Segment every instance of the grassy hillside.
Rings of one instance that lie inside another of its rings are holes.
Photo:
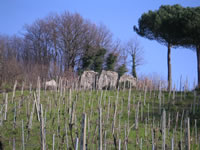
[[[131,149],[152,149],[153,146],[158,149],[162,149],[164,142],[166,150],[172,147],[175,149],[184,148],[188,145],[193,149],[200,149],[199,128],[200,124],[199,95],[195,92],[175,92],[170,93],[162,91],[154,91],[146,90],[142,91],[134,89],[128,90],[79,91],[63,89],[56,91],[45,91],[41,90],[20,92],[22,91],[10,92],[7,97],[5,92],[0,94],[0,141],[4,149],[41,149],[42,146],[47,149],[74,149],[78,144],[78,149],[82,147],[82,142],[89,150],[97,149],[102,146],[105,149]],[[188,127],[188,119],[190,128]]]

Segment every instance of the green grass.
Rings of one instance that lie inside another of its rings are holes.
[[[191,91],[186,93],[185,98],[183,92],[181,97],[181,93],[177,92],[174,101],[172,97],[168,98],[168,92],[162,92],[162,104],[160,109],[159,106],[158,91],[147,92],[146,99],[146,103],[144,106],[144,96],[145,92],[143,91],[132,90],[130,100],[130,114],[128,120],[128,104],[129,90],[119,91],[115,129],[114,136],[116,137],[117,147],[119,139],[121,139],[121,148],[124,149],[125,143],[125,132],[128,133],[126,129],[131,127],[127,141],[127,145],[128,149],[140,149],[141,144],[141,140],[143,149],[151,149],[152,145],[152,132],[154,133],[155,139],[154,139],[157,149],[161,149],[162,145],[161,118],[163,109],[166,109],[166,149],[170,149],[171,145],[171,140],[174,132],[174,137],[175,149],[178,149],[178,143],[182,140],[183,144],[181,145],[185,146],[185,125],[184,120],[186,116],[190,117],[191,145],[192,149],[196,149],[200,148],[199,143],[195,144],[195,130],[194,126],[195,118],[197,121],[197,127],[199,127],[200,121],[199,117],[200,113],[199,107],[199,97],[196,98],[196,110],[194,114],[190,104],[193,104],[194,99],[194,95]],[[67,125],[67,135],[69,147],[73,149],[71,137],[71,133],[69,128],[70,114],[73,102],[75,105],[75,113],[74,122],[72,130],[72,135],[74,142],[77,136],[80,144],[82,116],[84,112],[87,114],[87,133],[86,137],[87,145],[87,149],[93,150],[94,149],[98,149],[98,122],[99,112],[98,114],[99,103],[101,103],[102,111],[103,145],[104,147],[104,133],[107,133],[106,137],[107,149],[115,149],[112,131],[112,126],[114,115],[115,105],[117,98],[117,90],[111,90],[109,91],[88,91],[72,91],[72,98],[70,103],[69,96],[69,91],[66,91],[61,97],[59,93],[48,91],[41,91],[40,101],[43,107],[43,113],[46,118],[45,128],[46,134],[46,146],[48,149],[52,149],[53,134],[55,134],[55,149],[66,149],[66,134],[65,125]],[[25,149],[36,150],[41,148],[40,123],[37,119],[36,109],[33,117],[32,128],[28,131],[28,125],[34,99],[33,92],[25,91],[23,95],[21,95],[21,91],[16,91],[16,95],[14,99],[14,103],[12,103],[12,92],[8,94],[8,107],[7,120],[3,121],[0,127],[0,140],[6,150],[12,149],[13,145],[13,139],[15,139],[15,145],[16,149],[22,149],[22,119],[24,122]],[[0,121],[4,115],[5,105],[4,107],[5,97],[0,93],[0,111],[3,110],[0,116]],[[140,103],[139,112],[139,124],[138,129],[135,129],[135,115],[137,108],[138,102]],[[185,115],[183,120],[182,139],[181,136],[181,131],[180,127],[181,123],[181,118],[183,110]],[[16,128],[13,124],[15,103],[17,112],[16,121]],[[109,118],[107,122],[108,105],[110,98],[110,105]],[[175,133],[176,117],[178,111],[179,113],[177,126]],[[168,127],[168,119],[169,113],[171,118],[170,129]],[[199,128],[197,128],[198,136],[199,138]],[[149,106],[149,113],[148,110],[148,104]]]

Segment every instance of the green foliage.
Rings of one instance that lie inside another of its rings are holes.
[[[167,5],[166,6],[162,6],[158,9],[160,10],[152,11],[147,12],[149,13],[144,13],[139,20],[139,27],[134,26],[134,29],[138,34],[151,40],[155,40],[163,44],[168,45],[168,53],[170,50],[171,46],[176,46],[174,47],[180,46],[192,48],[196,48],[197,55],[198,81],[198,87],[200,87],[200,32],[200,7],[196,7],[192,8],[190,7],[184,8],[179,5],[175,5],[171,6]],[[171,71],[169,65],[168,68],[169,72],[168,79],[168,85],[171,77],[170,78]],[[168,62],[170,65],[170,60],[168,57]]]
[[[83,63],[82,61],[83,65],[82,63],[82,69],[85,70],[89,70],[92,66],[94,60],[94,56],[89,55],[85,55],[82,59]]]
[[[164,45],[168,46],[168,54],[167,58],[168,64],[168,90],[170,91],[172,86],[171,71],[171,60],[170,56],[171,50],[171,46],[179,46],[184,36],[184,30],[185,22],[187,22],[187,20],[182,19],[185,13],[185,8],[179,5],[174,5],[172,6],[168,5],[164,5],[159,8],[159,10],[151,11],[142,15],[138,22],[139,27],[134,26],[134,31],[138,34],[143,37],[145,37],[151,40],[155,40]]]
[[[134,26],[134,31],[135,29],[136,33],[143,37],[145,37],[151,40],[155,40],[159,42],[160,43],[167,45],[169,44],[174,45],[178,45],[180,41],[180,39],[183,35],[183,28],[180,28],[180,26],[184,25],[185,21],[185,20],[180,21],[179,19],[184,13],[184,9],[182,6],[178,5],[174,5],[172,6],[168,5],[162,6],[158,9],[160,10],[150,11],[148,13],[144,13],[141,17],[138,22],[139,27]]]
[[[152,137],[152,131],[154,131],[154,138],[157,148],[161,149],[162,141],[162,133],[160,132],[161,126],[161,114],[159,112],[159,91],[147,91],[146,96],[146,104],[143,103],[145,92],[143,91],[132,90],[129,98],[129,90],[119,91],[119,98],[116,104],[117,90],[100,91],[78,91],[72,90],[72,94],[70,97],[67,89],[65,93],[61,96],[59,92],[51,91],[41,91],[40,97],[40,101],[43,107],[43,114],[45,121],[46,144],[48,149],[52,149],[53,145],[52,138],[55,133],[55,149],[66,149],[66,142],[68,142],[69,147],[72,148],[72,139],[79,138],[81,137],[82,114],[83,112],[87,114],[87,126],[86,137],[88,149],[95,149],[98,145],[98,120],[99,116],[98,111],[100,104],[102,108],[103,130],[107,132],[106,139],[107,145],[107,149],[114,149],[113,137],[112,132],[113,117],[116,108],[115,105],[117,104],[117,114],[115,128],[115,134],[117,134],[117,140],[125,141],[128,137],[127,143],[128,150],[139,149],[140,145],[136,139],[143,139],[143,149],[146,150],[151,147]],[[33,115],[32,127],[28,130],[28,125],[34,102],[34,94],[24,90],[24,95],[21,95],[21,91],[16,91],[14,102],[12,104],[12,92],[8,93],[8,105],[7,120],[3,120],[2,124],[0,127],[0,141],[3,143],[4,149],[12,149],[13,141],[15,138],[15,149],[21,149],[22,141],[22,128],[21,123],[23,119],[24,125],[25,149],[41,149],[40,135],[40,123],[37,119],[37,110],[36,106]],[[172,136],[176,139],[174,149],[178,149],[178,142],[182,139],[183,145],[185,145],[185,138],[182,137],[185,133],[185,127],[180,125],[182,124],[185,118],[190,117],[191,127],[191,139],[194,139],[191,142],[192,149],[199,149],[199,143],[195,143],[195,135],[193,131],[195,131],[194,123],[197,119],[197,137],[199,137],[199,116],[200,112],[197,108],[195,115],[189,113],[185,116],[183,112],[190,112],[193,104],[194,95],[193,92],[186,92],[184,99],[183,93],[177,92],[175,100],[172,100],[172,96],[168,97],[170,93],[166,92],[162,92],[163,101],[161,107],[166,110],[167,115],[172,116],[170,122],[170,128],[166,128],[167,132],[166,141],[166,146],[170,148]],[[69,125],[71,118],[69,111],[72,107],[74,103],[73,112],[74,110],[74,123],[72,133],[70,132]],[[138,105],[139,103],[138,122],[138,129],[135,129],[135,118]],[[182,119],[180,118],[177,123],[173,121],[177,114],[178,111],[180,116],[184,115]],[[5,103],[3,94],[0,94],[0,106],[3,106]],[[16,124],[15,129],[13,124],[15,105],[16,107]],[[130,135],[125,138],[125,133]],[[176,127],[176,134],[174,134],[174,130]],[[102,103],[98,102],[102,99]]]
[[[115,66],[117,61],[117,55],[113,53],[110,53],[107,58],[106,61],[106,70],[114,71],[115,70]]]
[[[84,70],[91,70],[92,68],[93,63],[95,59],[95,55],[93,51],[92,52],[92,47],[88,46],[87,47],[84,54],[82,58],[82,65],[80,69],[79,68],[81,74]]]
[[[86,50],[81,59],[82,62],[80,68],[78,70],[79,74],[83,73],[83,71],[88,70],[93,70],[100,73],[102,70],[103,69],[104,57],[107,51],[107,50],[102,48],[98,50],[93,50],[92,47],[88,46],[87,50]]]
[[[99,73],[101,72],[103,68],[104,59],[105,53],[106,55],[107,50],[102,48],[103,49],[100,49],[97,53],[94,58],[93,70]]]
[[[193,49],[194,47],[196,48],[197,62],[197,69],[198,75],[197,73],[198,81],[198,86],[196,87],[200,88],[200,7],[191,8],[187,7],[189,8],[185,8],[184,14],[180,20],[184,20],[184,25],[179,27],[179,28],[183,28],[184,33],[182,37],[181,36],[180,44],[181,46],[188,47]]]
[[[126,67],[126,64],[124,64],[120,65],[117,69],[117,72],[120,78],[124,73],[126,73],[128,71]]]
[[[185,47],[195,47],[199,45],[200,41],[200,7],[196,7],[194,8],[186,7],[184,11],[184,16],[183,14],[181,18],[179,18],[180,23],[181,21],[183,22],[179,28],[182,28],[184,32],[184,34],[181,39],[181,45]],[[182,21],[183,20],[185,21]]]
[[[145,37],[151,40],[155,40],[159,42],[167,45],[169,43],[174,46],[194,47],[194,45],[199,45],[200,41],[200,7],[195,7],[193,8],[189,7],[185,8],[179,5],[174,5],[172,6],[168,5],[164,5],[159,8],[159,10],[151,11],[142,15],[138,22],[138,29],[135,25],[134,27],[134,31],[138,34],[143,37]]]

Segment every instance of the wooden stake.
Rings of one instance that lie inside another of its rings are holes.
[[[107,148],[107,144],[106,140],[107,132],[105,130],[104,139],[104,150],[108,149]]]
[[[102,148],[102,109],[100,106],[99,111],[99,148],[97,149],[102,150],[103,146]]]
[[[32,109],[29,121],[28,129],[31,129],[32,125],[32,122],[35,108],[36,103],[35,99],[33,102]]]
[[[79,143],[78,145],[79,141],[78,137],[77,136],[76,141],[75,150],[78,150],[78,147]]]
[[[67,128],[67,121],[65,124],[65,128],[66,140],[66,144],[67,150],[69,149],[68,139],[68,135],[67,131],[68,133]]]
[[[25,150],[24,137],[24,128],[23,119],[22,121],[22,150]]]
[[[14,107],[14,112],[13,123],[13,127],[15,130],[16,124],[16,118],[17,114],[16,105],[16,101]]]
[[[187,120],[186,124],[187,124],[186,133],[187,137],[186,135],[186,147],[185,145],[186,150],[190,150],[190,120],[188,117]]]
[[[174,137],[172,137],[171,142],[171,150],[174,150]]]
[[[119,139],[119,141],[118,150],[121,150],[121,139]]]
[[[165,146],[166,140],[165,142],[166,134],[166,114],[165,110],[163,110],[162,121],[162,150],[165,150]]]
[[[197,137],[198,139],[197,128],[197,120],[195,118],[195,144],[199,144],[198,143],[197,139],[198,141]]]
[[[8,103],[8,93],[6,93],[5,103],[5,107],[4,120],[7,120],[7,115]]]
[[[55,146],[55,134],[53,134],[53,143],[52,150],[54,150]]]
[[[86,122],[87,122],[86,118],[86,114],[84,113],[82,116],[82,128],[81,133],[81,137],[80,141],[81,139],[80,144],[80,150],[86,150],[86,126],[87,128]]]
[[[13,147],[12,145],[13,149],[14,150],[15,150],[15,136],[13,139]]]
[[[12,104],[15,97],[15,92],[17,84],[17,80],[16,79],[13,89],[12,102]]]
[[[46,150],[46,142],[45,127],[43,115],[43,108],[41,103],[40,106],[40,126],[41,140],[41,150]]]

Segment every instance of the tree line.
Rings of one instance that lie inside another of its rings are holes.
[[[113,34],[103,25],[97,25],[88,20],[83,18],[80,14],[76,13],[65,12],[59,15],[57,14],[52,14],[42,19],[38,19],[29,25],[25,25],[23,32],[19,35],[8,36],[1,34],[0,37],[0,85],[5,83],[14,82],[14,80],[26,80],[32,82],[34,82],[39,75],[42,80],[55,78],[57,76],[64,76],[72,79],[75,75],[80,74],[85,70],[93,70],[100,73],[102,69],[116,71],[121,75],[128,71],[126,66],[128,54],[131,48],[133,53],[135,50],[130,45],[135,46],[139,49],[139,45],[135,45],[134,41],[130,42],[127,44],[122,45],[121,42],[113,40]],[[133,76],[137,76],[135,72]],[[133,54],[133,59],[136,54]]]

